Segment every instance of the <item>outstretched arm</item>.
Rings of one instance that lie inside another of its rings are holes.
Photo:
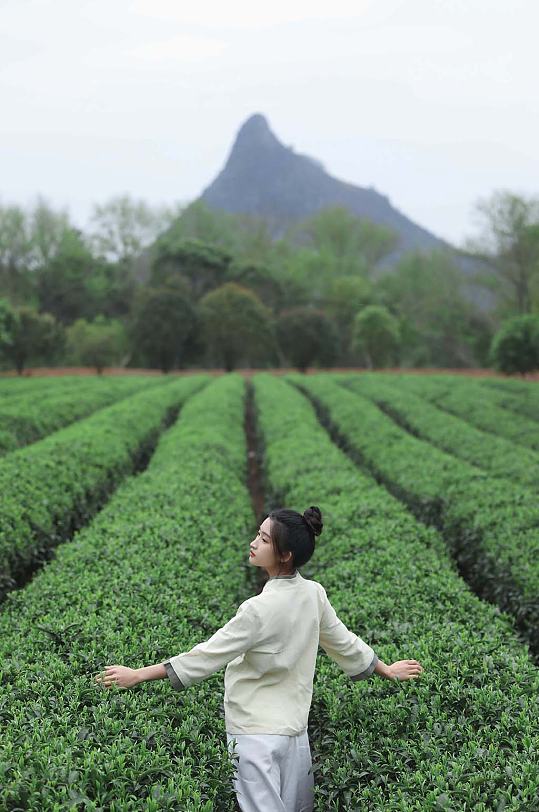
[[[182,690],[205,679],[222,668],[226,664],[242,653],[248,650],[255,644],[257,631],[260,627],[254,607],[246,601],[239,608],[235,616],[209,639],[196,645],[189,651],[176,655],[161,663],[137,669],[133,669],[118,665],[106,666],[104,671],[94,679],[105,687],[116,685],[123,688],[132,687],[144,681],[169,677],[173,687],[178,690]]]
[[[96,682],[108,688],[114,685],[123,688],[130,688],[144,681],[163,678],[167,678],[167,672],[164,663],[154,665],[135,669],[119,665],[106,666],[104,671],[97,675],[95,679]]]
[[[348,629],[338,617],[328,598],[323,586],[324,608],[321,618],[320,631],[320,645],[326,652],[348,675],[354,681],[365,679],[375,673],[387,679],[398,680],[404,680],[418,677],[424,669],[417,660],[405,660],[397,661],[390,665],[383,663],[371,647],[359,637]]]
[[[385,678],[396,680],[404,680],[416,678],[423,672],[423,668],[417,660],[403,660],[395,662],[389,666],[378,659],[374,672]]]

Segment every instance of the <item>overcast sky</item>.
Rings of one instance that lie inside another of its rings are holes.
[[[277,137],[286,145],[320,160],[331,175],[362,186],[373,186],[410,218],[456,245],[477,231],[473,204],[499,187],[528,195],[539,194],[539,95],[537,91],[539,4],[534,0],[274,0],[270,3],[157,0],[0,0],[0,203],[32,204],[39,192],[56,208],[66,208],[78,226],[85,227],[93,204],[124,193],[155,204],[185,202],[196,198],[221,170],[239,126],[254,112],[264,113]]]

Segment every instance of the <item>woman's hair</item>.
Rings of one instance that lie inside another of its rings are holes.
[[[308,562],[315,550],[315,537],[321,534],[323,526],[321,510],[316,506],[311,506],[302,514],[290,509],[283,508],[274,510],[268,514],[271,521],[270,530],[270,536],[279,560],[290,551],[292,556],[289,562],[283,562],[284,574],[290,573]]]

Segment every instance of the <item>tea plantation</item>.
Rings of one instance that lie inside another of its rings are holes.
[[[372,373],[258,374],[233,373],[124,378],[0,380],[0,811],[231,812],[237,809],[224,725],[223,670],[184,691],[174,691],[168,679],[145,682],[132,689],[102,689],[94,677],[107,663],[139,667],[158,663],[212,636],[260,586],[256,568],[248,565],[249,545],[262,518],[274,507],[321,506],[325,529],[301,575],[321,582],[342,621],[372,646],[384,663],[414,657],[425,668],[420,678],[397,683],[377,676],[354,682],[319,648],[309,726],[317,812],[462,812],[539,812],[539,389],[536,383],[502,379]],[[255,485],[263,495],[263,515]]]

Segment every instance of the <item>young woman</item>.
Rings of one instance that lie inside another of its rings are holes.
[[[157,665],[134,669],[117,665],[107,667],[95,680],[105,687],[129,688],[143,681],[168,677],[174,689],[183,690],[215,673],[226,664],[224,707],[228,750],[238,766],[233,781],[241,812],[312,812],[314,780],[307,728],[318,645],[355,681],[367,678],[374,672],[385,678],[404,680],[418,677],[424,669],[417,660],[400,660],[388,666],[381,662],[371,647],[345,626],[337,616],[321,583],[301,577],[298,569],[311,558],[315,549],[315,538],[323,529],[322,515],[318,507],[311,506],[302,514],[290,509],[273,510],[262,523],[250,546],[250,564],[267,571],[268,579],[260,593],[242,602],[234,617],[206,641]]]

